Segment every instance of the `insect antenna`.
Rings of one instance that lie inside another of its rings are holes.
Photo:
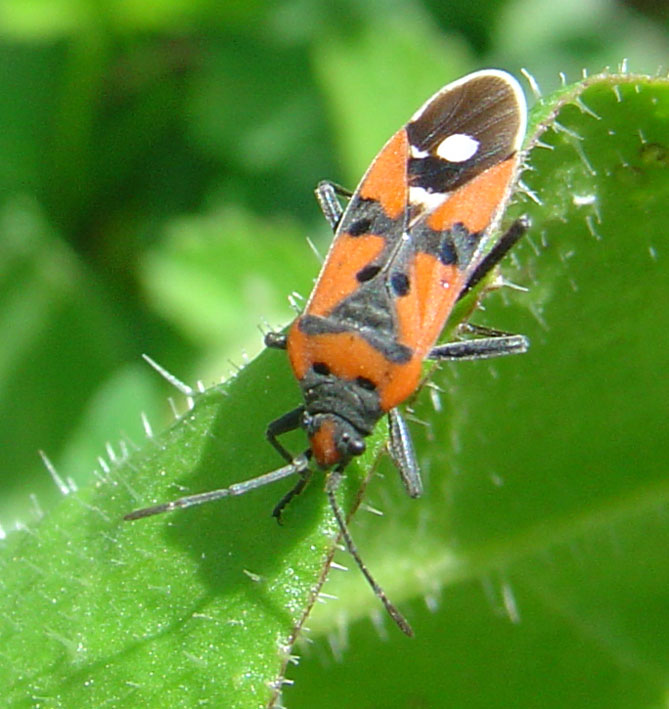
[[[184,497],[165,503],[150,507],[139,509],[126,514],[123,519],[129,521],[164,513],[177,509],[181,509],[211,502],[222,498],[242,495],[252,490],[277,481],[295,474],[304,473],[308,467],[308,455],[305,453],[297,457],[289,464],[273,471],[239,483],[234,484],[228,487]]]
[[[348,551],[353,558],[368,582],[375,594],[383,604],[386,610],[398,627],[409,637],[414,637],[413,629],[409,623],[389,599],[383,590],[376,581],[362,559],[351,536],[343,512],[336,499],[335,493],[342,479],[342,470],[336,469],[329,474],[326,483],[326,492],[342,536]]]

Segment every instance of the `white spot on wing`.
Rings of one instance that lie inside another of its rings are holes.
[[[436,149],[436,154],[442,159],[451,162],[458,163],[466,161],[476,154],[479,147],[479,141],[467,134],[454,133],[443,139]]]
[[[421,150],[414,145],[410,145],[410,154],[412,158],[421,159],[425,158],[429,156],[429,151]]]
[[[445,201],[448,195],[447,193],[439,192],[430,192],[421,187],[409,187],[409,200],[412,205],[421,205],[426,212],[431,212],[438,208]]]

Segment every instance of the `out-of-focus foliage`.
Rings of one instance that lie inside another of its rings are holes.
[[[169,424],[168,389],[139,358],[145,352],[186,381],[215,382],[260,349],[259,325],[283,326],[292,316],[288,293],[307,294],[319,263],[304,239],[308,237],[323,254],[330,238],[311,192],[317,181],[326,177],[351,187],[384,141],[435,88],[468,71],[494,65],[519,74],[525,66],[545,91],[559,87],[559,71],[571,81],[627,59],[631,70],[653,74],[669,61],[669,38],[661,15],[643,3],[608,0],[393,1],[315,3],[307,0],[217,2],[201,0],[4,0],[0,9],[0,524],[6,532],[48,514],[60,494],[38,458],[37,449],[45,450],[67,485],[83,487],[127,449],[145,445],[142,411],[157,431]],[[537,451],[517,440],[493,439],[497,451],[515,465],[519,481],[489,469],[490,480],[506,480],[508,485],[488,490],[476,477],[476,432],[449,398],[443,444],[456,452],[430,464],[432,488],[447,498],[443,536],[423,540],[423,574],[434,574],[436,594],[444,594],[443,611],[424,620],[436,632],[416,648],[416,667],[436,656],[430,647],[453,639],[453,651],[474,643],[489,612],[491,625],[499,624],[498,605],[513,617],[516,601],[523,622],[486,639],[486,650],[468,655],[472,694],[432,673],[432,691],[412,693],[403,706],[435,706],[433,696],[453,692],[453,706],[476,706],[478,678],[496,676],[487,663],[498,654],[517,687],[517,706],[550,706],[520,682],[523,674],[559,697],[592,657],[603,684],[583,683],[580,706],[639,706],[639,685],[645,681],[647,706],[657,704],[668,664],[647,636],[629,641],[624,624],[641,625],[642,619],[620,613],[615,634],[601,618],[617,599],[646,591],[649,614],[657,624],[659,602],[643,573],[617,590],[612,558],[596,535],[555,550],[542,568],[532,555],[509,570],[513,584],[499,570],[483,578],[490,599],[473,612],[465,594],[478,592],[470,569],[466,584],[445,589],[459,574],[434,568],[436,551],[458,541],[483,556],[480,537],[489,519],[489,543],[510,544],[503,531],[516,528],[498,507],[504,501],[511,517],[539,521],[543,505],[520,511],[525,476],[540,475]],[[571,281],[554,280],[558,262],[573,258],[574,237],[559,243],[560,226],[577,203],[595,236],[624,222],[621,238],[641,238],[649,257],[662,259],[667,250],[663,227],[648,216],[630,226],[611,204],[602,230],[587,175],[561,172],[546,157],[525,180],[545,200],[543,236],[560,251],[556,261],[519,255],[533,265],[516,278],[533,289],[527,307],[547,331],[558,326],[536,304],[555,302],[557,282],[574,290],[561,316],[577,330],[582,295],[600,317],[586,320],[612,347],[640,321],[639,339],[648,334],[662,291],[627,289],[652,282],[652,275],[620,245],[610,252],[629,263],[628,282],[600,276],[606,254],[594,250]],[[609,485],[612,497],[628,488],[591,455],[587,435],[574,436],[567,410],[555,415],[557,399],[589,410],[592,398],[612,404],[598,408],[593,437],[606,413],[620,432],[619,446],[610,446],[607,466],[618,456],[654,472],[666,457],[666,443],[624,436],[644,415],[647,385],[633,359],[667,351],[658,338],[629,351],[630,369],[607,368],[607,356],[589,360],[585,336],[576,349],[561,341],[566,375],[538,408],[533,441],[558,431],[574,455],[563,459],[570,472],[562,478],[555,457],[546,489],[568,485],[592,512],[587,490]],[[299,683],[290,706],[315,706],[314,687],[325,693],[351,662],[368,678],[385,676],[374,664],[378,638],[361,624],[352,631],[370,665],[345,650],[335,672],[322,671],[320,650],[290,675]],[[615,147],[598,147],[593,172],[631,186],[615,195],[638,195],[666,165],[666,140],[639,135],[648,146],[638,162]],[[394,562],[380,538],[386,519],[367,531],[371,565],[376,554],[384,580],[418,565]],[[564,655],[547,651],[556,636],[571,634],[594,643],[570,668]],[[589,598],[570,599],[567,580],[605,565]],[[407,559],[413,529],[436,515],[435,503],[390,538],[407,542],[398,559]],[[666,538],[666,497],[661,491],[645,537]],[[610,534],[624,537],[624,550],[643,535],[639,524],[628,534],[624,517],[611,516]],[[343,642],[327,613],[314,627],[324,629],[337,656]],[[455,493],[444,481],[453,468],[475,482]],[[613,394],[626,382],[637,392],[623,409]],[[651,550],[643,556],[660,578],[667,569]],[[410,652],[399,638],[385,649],[396,658]],[[366,595],[354,593],[342,612],[349,615]],[[245,397],[264,421],[267,404]],[[637,130],[633,114],[617,134]],[[343,701],[350,699],[345,681],[336,680]],[[545,662],[530,666],[540,647]],[[666,190],[655,197],[657,205],[667,204]],[[411,599],[399,577],[392,583]],[[258,545],[269,527],[258,526]],[[49,537],[56,556],[60,537]],[[579,521],[578,506],[565,506]],[[488,495],[496,513],[487,517]],[[541,182],[549,174],[557,190]],[[580,705],[576,689],[568,704]],[[456,624],[465,615],[471,627]]]

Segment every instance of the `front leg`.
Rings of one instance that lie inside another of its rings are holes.
[[[285,350],[287,346],[287,335],[283,333],[273,332],[268,332],[264,337],[264,342],[265,346],[269,348]]]
[[[321,181],[317,186],[315,192],[319,205],[324,216],[333,231],[336,231],[344,211],[338,197],[342,197],[351,198],[352,193],[339,185],[330,181]]]
[[[281,524],[282,513],[286,507],[292,500],[296,496],[300,494],[305,488],[310,480],[312,473],[312,469],[308,467],[301,471],[300,472],[300,478],[294,487],[289,490],[279,501],[274,508],[271,515],[276,518],[277,522]],[[306,456],[310,457],[311,452],[310,450],[305,453]]]
[[[301,427],[305,408],[303,406],[299,406],[276,419],[268,424],[266,431],[266,437],[268,441],[279,453],[283,458],[289,462],[293,461],[293,457],[277,439],[278,436]]]
[[[296,429],[301,426],[304,414],[304,406],[300,406],[269,423],[266,430],[266,438],[279,454],[291,463],[295,460],[283,445],[277,440],[278,436]],[[299,470],[300,478],[295,486],[282,497],[274,508],[272,514],[281,524],[281,516],[284,509],[295,496],[300,494],[306,486],[311,476],[311,470],[309,466],[304,466]],[[302,456],[308,461],[313,454],[309,448]]]

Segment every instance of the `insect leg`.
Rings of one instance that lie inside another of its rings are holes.
[[[497,337],[510,336],[514,334],[506,331],[500,330],[486,326],[479,325],[469,322],[463,323],[458,328],[460,332],[465,332],[481,336],[482,337],[489,337],[493,338]]]
[[[265,346],[269,348],[285,350],[287,346],[287,335],[283,333],[271,332],[267,332],[264,337],[264,342]]]
[[[296,429],[300,427],[304,411],[304,406],[299,406],[276,419],[268,424],[266,431],[266,437],[270,444],[278,451],[281,456],[289,462],[293,460],[293,457],[277,439],[278,436]]]
[[[401,479],[409,496],[415,498],[422,495],[423,487],[419,469],[409,431],[406,422],[397,409],[391,409],[388,414],[389,428],[389,454],[400,474]]]
[[[317,200],[325,218],[333,231],[335,231],[338,225],[344,211],[338,197],[345,197],[350,198],[353,193],[334,182],[326,181],[319,182],[315,191]]]
[[[383,590],[378,584],[362,560],[352,538],[346,523],[344,514],[336,499],[336,491],[342,479],[342,469],[337,468],[328,474],[325,487],[328,498],[340,530],[341,536],[345,543],[348,550],[368,582],[375,594],[383,604],[388,613],[401,630],[408,636],[413,637],[414,633],[409,623],[388,598]]]
[[[286,466],[249,480],[234,484],[228,487],[184,497],[165,503],[151,507],[136,510],[124,516],[123,520],[134,520],[171,511],[177,509],[181,509],[202,504],[220,499],[225,497],[238,496],[255,489],[295,474],[303,475],[309,468],[309,454],[305,453],[297,457]]]
[[[452,342],[434,347],[428,355],[426,359],[437,360],[471,360],[484,359],[508,355],[525,353],[529,347],[529,339],[523,335],[500,334],[490,337]]]
[[[466,286],[458,297],[461,298],[479,283],[503,258],[525,233],[530,228],[530,222],[528,217],[521,217],[514,222],[481,261],[471,274]]]
[[[275,506],[272,512],[272,516],[276,518],[278,523],[281,524],[281,518],[284,510],[294,497],[300,494],[306,487],[311,477],[312,471],[308,466],[307,468],[300,472],[300,478],[295,486],[284,495]],[[309,449],[304,455],[308,458],[312,457]]]

